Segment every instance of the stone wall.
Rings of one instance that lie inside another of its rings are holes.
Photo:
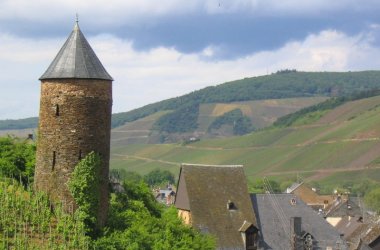
[[[109,165],[112,98],[112,82],[107,80],[79,79],[54,79],[52,80],[43,80],[41,84],[41,90],[38,138],[37,149],[35,181],[36,189],[47,192],[52,200],[63,202],[66,211],[72,212],[77,208],[68,188],[67,183],[77,163],[92,150],[101,155],[103,165],[101,169],[100,198],[101,205],[97,215],[101,227],[105,223],[108,209],[108,185]]]

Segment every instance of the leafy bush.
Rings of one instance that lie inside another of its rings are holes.
[[[8,177],[13,178],[22,182],[25,186],[33,181],[35,164],[35,159],[36,147],[34,143],[28,140],[21,140],[14,137],[9,136],[0,138],[0,176]]]
[[[97,216],[99,211],[100,203],[100,185],[99,187],[100,179],[100,173],[101,159],[99,155],[93,152],[91,152],[84,158],[78,163],[74,170],[68,183],[69,189],[76,203],[79,207],[76,212],[82,220],[86,226],[86,230],[88,234],[93,237],[95,236],[99,228],[97,220]]]
[[[116,250],[121,249],[144,249],[148,250],[153,249],[197,249],[202,250],[215,249],[215,241],[210,235],[203,235],[190,227],[183,225],[177,214],[177,210],[173,207],[166,209],[158,204],[155,200],[149,188],[144,182],[136,183],[129,182],[124,184],[125,193],[120,193],[112,194],[110,205],[110,214],[107,228],[104,230],[104,234],[95,241],[93,245],[95,249],[112,249]]]

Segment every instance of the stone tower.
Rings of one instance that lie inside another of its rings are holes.
[[[41,91],[35,179],[35,185],[37,190],[45,191],[53,201],[62,201],[67,211],[73,211],[77,207],[68,189],[67,183],[75,167],[80,160],[92,151],[99,153],[102,159],[100,191],[100,200],[101,204],[98,214],[98,220],[101,227],[105,223],[108,207],[108,185],[112,97],[112,78],[104,68],[76,23],[72,32],[51,64],[41,78]]]

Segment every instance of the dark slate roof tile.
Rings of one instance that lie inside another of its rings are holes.
[[[80,79],[95,79],[114,80],[107,72],[103,66],[88,42],[79,28],[78,24],[76,23],[73,30],[61,49],[60,50],[55,58],[46,71],[40,78],[40,80],[53,79],[75,78]]]
[[[340,239],[340,233],[329,224],[323,217],[319,215],[298,198],[291,194],[252,194],[251,197],[257,220],[258,226],[260,229],[262,239],[260,243],[263,249],[267,249],[286,250],[291,249],[290,244],[290,222],[292,217],[301,217],[301,228],[304,233],[310,233],[318,245],[322,249],[326,249],[327,246],[335,247],[336,242]],[[291,201],[295,198],[295,203]]]

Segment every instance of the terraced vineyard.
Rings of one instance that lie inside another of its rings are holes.
[[[195,134],[201,137],[205,135],[211,137],[207,133],[208,128],[213,121],[218,117],[232,110],[237,109],[242,110],[243,114],[250,118],[253,125],[256,129],[265,127],[270,125],[279,117],[296,111],[300,109],[323,101],[327,99],[327,97],[302,97],[300,98],[276,99],[228,103],[223,103],[201,104],[199,108],[198,127],[194,133],[190,133],[188,136]],[[112,130],[112,143],[116,146],[121,146],[131,144],[160,143],[160,134],[154,131],[153,125],[160,117],[170,112],[171,111],[160,111],[153,114],[135,121],[126,123],[125,125],[116,128]]]
[[[245,166],[246,173],[249,179],[253,179],[265,176],[281,179],[291,178],[298,174],[309,180],[315,180],[329,182],[336,182],[350,180],[359,181],[365,178],[380,181],[380,95],[347,103],[327,112],[319,120],[305,125],[282,128],[269,128],[243,136],[220,139],[204,140],[186,145],[177,144],[112,146],[111,164],[113,168],[124,168],[142,173],[146,173],[156,167],[169,170],[177,174],[180,163],[221,164],[241,164]]]

